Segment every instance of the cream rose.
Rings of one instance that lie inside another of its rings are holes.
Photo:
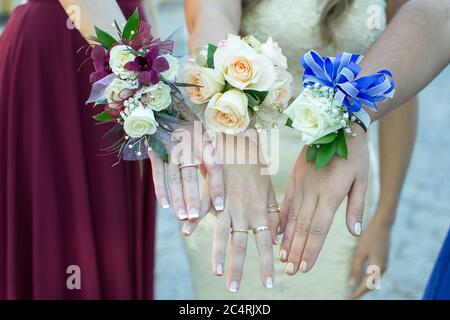
[[[152,110],[141,106],[133,110],[129,116],[127,116],[124,122],[124,129],[127,135],[132,138],[140,138],[146,135],[151,135],[156,133],[158,124],[155,119],[154,114]]]
[[[116,78],[110,84],[105,91],[105,96],[109,106],[112,109],[116,109],[122,105],[124,100],[128,98],[133,95],[133,89],[128,82],[120,79]]]
[[[286,108],[289,102],[292,97],[292,89],[294,79],[292,75],[288,72],[278,68],[277,67],[276,72],[277,77],[273,86],[270,90],[265,100],[263,101],[262,105],[273,109],[282,108]]]
[[[318,139],[338,130],[343,127],[342,123],[334,119],[331,111],[333,99],[332,97],[321,97],[306,88],[294,101],[285,112],[292,121],[292,126],[301,133],[302,141],[304,144],[309,145]]]
[[[119,45],[114,47],[110,51],[110,66],[113,73],[123,79],[134,79],[136,76],[134,72],[125,69],[125,65],[129,62],[135,60],[135,55],[130,51],[133,49],[128,46],[124,45]]]
[[[163,57],[167,60],[169,65],[169,69],[162,73],[161,74],[166,80],[171,81],[175,81],[178,76],[180,69],[180,65],[179,60],[175,57],[169,54],[163,55]]]
[[[169,107],[172,103],[171,88],[166,84],[160,81],[159,83],[150,87],[144,87],[140,92],[141,96],[141,100],[144,106],[148,107],[156,111],[161,111]]]
[[[185,67],[184,72],[184,83],[196,85],[195,87],[187,87],[186,90],[188,98],[192,103],[198,104],[202,104],[207,102],[217,93],[223,90],[225,83],[223,75],[219,72],[213,69],[201,67],[197,65],[192,63],[188,63]]]
[[[275,74],[274,67],[271,61],[265,56],[256,52],[248,43],[238,38],[233,37],[227,40],[221,41],[214,55],[214,68],[223,73],[225,80],[232,86],[241,90],[247,89],[251,89],[259,91],[266,91],[272,86],[275,79]]]
[[[261,50],[262,54],[269,58],[270,60],[275,66],[280,67],[284,70],[286,70],[288,66],[287,65],[287,59],[283,54],[281,49],[278,44],[278,43],[273,41],[272,37],[269,37],[267,41],[260,46],[259,49]]]
[[[227,134],[235,135],[245,131],[249,125],[250,120],[248,110],[248,99],[245,94],[238,90],[233,89],[223,93],[217,93],[209,102],[205,111],[205,123],[207,128]]]

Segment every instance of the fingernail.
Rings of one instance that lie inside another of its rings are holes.
[[[271,276],[268,276],[266,279],[266,288],[273,288],[273,280]]]
[[[307,263],[306,261],[302,261],[300,264],[300,271],[302,272],[306,272],[307,268]]]
[[[195,219],[199,217],[199,210],[195,208],[193,208],[189,210],[189,215],[190,219]]]
[[[215,209],[219,211],[223,211],[224,209],[224,201],[222,197],[216,197],[214,201],[214,205]]]
[[[186,220],[188,217],[186,212],[185,209],[179,209],[178,212],[178,216],[180,220]]]
[[[231,281],[229,288],[229,292],[234,293],[236,293],[238,290],[238,282],[236,280],[232,280],[234,281]]]
[[[278,235],[276,235],[274,239],[274,244],[277,245],[278,243]]]
[[[294,264],[290,262],[290,263],[287,264],[286,271],[287,273],[292,274],[294,273]]]
[[[170,207],[169,203],[167,199],[168,198],[161,198],[161,204],[162,208],[166,209]]]
[[[354,231],[356,235],[360,236],[362,231],[362,224],[360,222],[356,222],[358,223],[355,223],[354,227]]]
[[[222,264],[218,264],[216,267],[216,274],[219,275],[223,275],[223,266]]]
[[[190,236],[192,231],[191,228],[191,226],[189,225],[184,225],[182,229],[182,232],[184,236]]]
[[[283,261],[282,262],[286,261],[287,257],[287,251],[284,249],[283,248],[280,252],[279,256],[279,260]]]

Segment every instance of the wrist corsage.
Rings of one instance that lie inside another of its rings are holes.
[[[190,103],[200,107],[206,129],[233,135],[237,135],[244,132],[247,128],[252,127],[258,130],[276,127],[279,122],[283,117],[282,113],[287,106],[292,96],[293,77],[287,70],[287,61],[277,43],[270,38],[263,44],[251,35],[244,38],[230,34],[226,40],[221,41],[217,46],[212,44],[199,48],[184,68],[184,82],[194,86],[186,87],[186,95]]]
[[[342,53],[336,56],[323,58],[313,50],[304,55],[301,61],[305,71],[303,81],[304,90],[285,111],[289,118],[286,125],[295,129],[301,133],[302,144],[308,145],[307,154],[307,162],[315,161],[315,169],[324,168],[336,155],[347,160],[348,154],[346,135],[356,135],[354,125],[361,125],[366,132],[370,122],[370,118],[364,107],[376,112],[378,103],[393,97],[395,88],[391,73],[385,69],[373,75],[357,78],[361,70],[359,64],[363,57],[357,54]]]
[[[180,67],[180,61],[172,55],[174,43],[170,40],[164,41],[152,37],[149,25],[139,19],[139,14],[137,9],[122,29],[115,22],[115,27],[120,37],[119,41],[103,30],[96,28],[96,37],[91,39],[99,44],[92,47],[91,59],[95,68],[95,72],[91,74],[92,91],[87,103],[102,107],[103,111],[94,117],[96,121],[116,123],[109,134],[118,135],[118,140],[110,147],[105,150],[109,153],[119,153],[119,159],[128,160],[141,160],[149,158],[148,152],[152,150],[164,161],[168,162],[168,146],[171,140],[171,135],[186,119],[187,108],[183,105],[183,96],[179,88],[184,84],[176,82]]]

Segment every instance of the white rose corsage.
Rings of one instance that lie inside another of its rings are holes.
[[[301,133],[302,143],[309,146],[307,152],[307,162],[315,161],[315,168],[319,170],[331,162],[335,155],[347,160],[348,154],[346,139],[347,134],[355,135],[354,124],[361,125],[366,132],[370,122],[370,118],[364,107],[377,111],[376,104],[393,97],[395,88],[391,73],[385,69],[373,75],[357,78],[360,71],[359,63],[362,59],[362,55],[345,53],[332,57],[324,58],[314,51],[310,51],[302,57],[301,61],[305,71],[303,81],[304,90],[284,112],[289,117],[286,125],[297,130]]]
[[[227,134],[236,135],[242,133],[250,126],[259,129],[276,127],[283,117],[282,113],[292,96],[293,77],[287,70],[287,61],[277,43],[270,38],[264,44],[251,36],[243,38],[233,35],[228,35],[227,39],[220,42],[217,46],[212,44],[198,49],[195,54],[184,67],[183,82],[193,85],[186,88],[186,96],[190,103],[203,106],[205,128]]]

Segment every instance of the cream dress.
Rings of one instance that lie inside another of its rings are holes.
[[[309,273],[292,277],[285,274],[285,265],[277,261],[278,246],[274,247],[275,271],[275,285],[273,289],[265,289],[260,282],[258,258],[254,241],[249,239],[243,277],[238,294],[230,294],[226,289],[226,277],[216,277],[211,273],[211,254],[213,231],[215,220],[213,215],[208,215],[200,224],[198,228],[186,242],[192,273],[195,295],[197,299],[345,299],[349,292],[347,277],[352,256],[357,240],[349,234],[345,221],[345,202],[338,211],[331,229],[315,266]],[[319,21],[322,11],[327,1],[323,0],[261,0],[244,7],[241,29],[241,34],[252,34],[264,41],[270,35],[277,41],[288,59],[289,70],[295,76],[295,85],[298,95],[301,85],[302,70],[298,58],[312,48],[322,55],[334,55],[338,52],[364,53],[381,33],[386,24],[386,5],[384,0],[355,0],[353,4],[335,23],[333,27],[337,49],[323,43],[320,36]],[[296,159],[302,148],[298,135],[293,129],[283,128],[280,133],[280,148],[290,152],[279,152],[284,156],[280,161],[280,170],[273,178],[277,199],[281,201]],[[366,217],[373,213],[377,178],[375,179],[373,159],[365,212]]]

